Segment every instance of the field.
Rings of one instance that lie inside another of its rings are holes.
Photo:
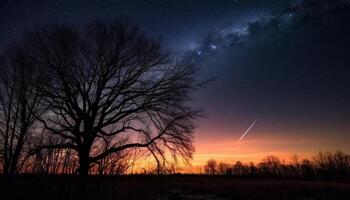
[[[179,175],[177,176],[130,176],[108,177],[88,177],[87,180],[82,180],[75,177],[52,176],[46,177],[23,176],[12,178],[1,177],[1,195],[7,199],[33,199],[42,200],[47,199],[54,200],[63,199],[67,200],[74,199],[86,199],[90,200],[99,199],[107,200],[112,199],[156,199],[160,200],[183,199],[208,199],[212,200],[223,199],[277,199],[281,200],[286,199],[319,200],[350,199],[350,182],[301,181],[264,179],[242,178],[219,176],[193,176]],[[80,182],[87,183],[86,185],[78,183]]]

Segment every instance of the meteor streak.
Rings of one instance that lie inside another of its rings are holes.
[[[240,142],[245,136],[252,128],[258,121],[258,119],[256,119],[248,128],[240,138],[239,141]]]

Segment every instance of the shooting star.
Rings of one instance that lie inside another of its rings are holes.
[[[253,127],[258,121],[258,119],[256,119],[248,128],[240,138],[238,141],[239,143],[246,135]]]

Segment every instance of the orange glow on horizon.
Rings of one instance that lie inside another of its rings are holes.
[[[300,131],[297,133],[293,133],[293,130],[280,134],[261,130],[257,131],[255,129],[255,132],[249,135],[240,142],[238,140],[240,135],[231,136],[231,135],[225,137],[209,138],[201,139],[200,134],[210,135],[204,131],[195,135],[197,135],[195,143],[196,151],[193,158],[192,165],[200,166],[205,164],[208,159],[215,159],[224,162],[233,163],[237,161],[258,163],[267,156],[273,155],[278,157],[286,162],[289,162],[291,156],[297,154],[301,159],[306,158],[310,158],[319,151],[330,151],[341,150],[346,152],[350,152],[350,149],[346,141],[349,141],[349,136],[344,136],[344,138],[333,138],[331,134],[322,134],[323,137],[313,134]]]
[[[284,129],[275,129],[263,127],[258,127],[254,129],[240,142],[238,142],[243,129],[238,129],[234,127],[227,127],[223,128],[219,131],[207,125],[199,127],[196,131],[194,145],[196,150],[189,165],[179,163],[179,172],[186,173],[203,173],[203,167],[209,159],[214,159],[220,162],[224,162],[229,164],[233,164],[238,161],[245,163],[252,162],[256,164],[262,161],[265,157],[273,155],[279,158],[282,162],[289,163],[291,156],[298,155],[299,159],[310,159],[320,151],[333,151],[340,150],[349,153],[350,148],[347,142],[350,138],[349,134],[341,134],[336,138],[331,134],[335,130],[325,129],[308,129],[304,127],[282,130]],[[148,158],[139,162],[135,172],[142,172],[142,169],[156,168],[153,158]],[[346,133],[346,129],[344,128],[335,131],[342,133]]]

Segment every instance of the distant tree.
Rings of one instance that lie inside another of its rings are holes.
[[[315,169],[319,175],[323,178],[327,178],[326,179],[338,176],[345,176],[349,174],[350,166],[350,156],[340,151],[333,152],[329,151],[325,152],[318,152],[318,154],[312,158],[315,166]]]
[[[233,166],[233,174],[239,176],[243,175],[244,167],[242,162],[241,161],[237,161]]]
[[[295,154],[290,157],[291,163],[291,170],[293,170],[293,172],[292,173],[295,178],[300,177],[301,175],[300,160],[298,155]]]
[[[44,145],[38,150],[49,149],[71,149],[77,152],[79,160],[79,175],[87,176],[92,163],[99,163],[108,156],[132,148],[143,148],[152,153],[158,164],[169,155],[175,158],[179,156],[185,159],[191,158],[194,149],[192,143],[195,119],[199,116],[199,112],[188,106],[190,93],[200,85],[194,82],[194,77],[196,70],[192,63],[177,60],[163,50],[158,42],[144,35],[135,27],[125,22],[100,23],[96,22],[77,28],[61,25],[51,25],[42,27],[26,34],[24,41],[26,52],[40,69],[40,74],[47,78],[40,81],[45,84],[38,94],[44,99],[44,103],[51,110],[39,120],[44,124],[47,134],[52,134],[61,139],[57,144]]]
[[[219,163],[217,169],[218,167],[218,173],[221,175],[230,175],[231,173],[231,169],[232,169],[230,165],[226,163],[222,162]]]
[[[299,156],[296,154],[292,155],[290,158],[291,162],[294,166],[298,166],[300,163]]]
[[[20,171],[24,165],[30,154],[30,146],[27,142],[32,139],[34,132],[36,120],[36,116],[41,115],[43,111],[41,105],[42,99],[35,92],[35,90],[40,89],[41,81],[39,74],[37,74],[31,59],[26,54],[27,49],[23,49],[18,45],[12,45],[2,56],[0,62],[0,148],[1,162],[4,174],[13,175]]]
[[[209,159],[204,167],[205,173],[211,175],[216,175],[218,171],[217,170],[217,161],[213,159],[210,159],[210,161]]]
[[[259,163],[260,170],[262,171],[263,175],[272,176],[276,176],[280,175],[281,169],[281,162],[278,157],[274,156],[267,156],[266,159],[265,157],[261,163]]]
[[[316,170],[317,174],[323,178],[325,178],[327,179],[331,177],[335,170],[335,166],[332,159],[333,156],[331,151],[324,152],[320,151],[312,158],[315,170]]]
[[[333,161],[338,172],[337,174],[340,176],[345,176],[349,175],[350,167],[350,156],[341,151],[337,150],[333,155]]]
[[[249,169],[249,175],[251,176],[255,176],[257,174],[258,170],[258,169],[253,162],[250,162],[248,167]]]
[[[303,178],[305,179],[309,179],[314,178],[315,174],[314,167],[311,161],[307,159],[303,159],[301,162],[301,173]]]

